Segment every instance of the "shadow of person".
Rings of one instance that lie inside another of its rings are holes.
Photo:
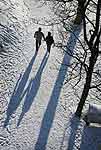
[[[19,126],[21,121],[25,114],[26,113],[27,113],[31,106],[37,93],[40,86],[40,82],[42,73],[47,62],[49,56],[47,52],[46,53],[42,61],[37,73],[36,74],[35,78],[30,80],[30,81],[28,86],[24,92],[23,96],[26,95],[25,98],[25,100],[22,108],[22,112],[20,116],[18,121],[17,126]]]
[[[6,113],[6,118],[4,124],[4,128],[8,125],[10,118],[12,115],[16,110],[20,103],[22,99],[22,95],[28,79],[33,65],[34,61],[36,57],[37,53],[35,53],[35,54],[32,58],[27,68],[22,77],[20,75],[20,77],[17,82],[12,95],[10,99]]]
[[[59,73],[58,75],[53,89],[52,92],[49,102],[47,106],[47,108],[44,114],[41,126],[39,135],[34,149],[37,150],[45,150],[46,148],[48,138],[52,125],[54,118],[55,113],[57,105],[58,105],[59,98],[61,91],[65,78],[66,72],[67,74],[69,63],[70,65],[71,55],[68,55],[68,53],[64,53],[66,54],[64,55],[62,63],[60,67]],[[74,49],[76,44],[76,42],[81,30],[81,27],[76,30],[75,28],[70,35],[69,39],[67,43],[67,52],[68,50],[70,54],[73,54]],[[63,64],[67,64],[68,65],[63,65]]]

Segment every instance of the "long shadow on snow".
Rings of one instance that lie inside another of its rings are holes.
[[[31,71],[34,61],[36,57],[37,53],[35,53],[35,54],[32,58],[27,68],[22,77],[20,75],[20,77],[17,82],[12,95],[9,103],[8,106],[6,114],[7,115],[4,123],[4,128],[8,125],[10,118],[12,115],[16,110],[20,103],[22,99],[22,95],[27,82],[29,77],[29,75]]]
[[[57,105],[58,105],[58,100],[60,95],[61,89],[62,88],[66,73],[67,73],[68,67],[67,67],[70,63],[71,58],[67,53],[64,55],[63,62],[61,63],[66,64],[67,64],[67,66],[65,65],[61,65],[58,76],[56,80],[55,85],[53,89],[52,94],[45,113],[44,114],[44,115],[41,126],[39,135],[35,146],[35,150],[45,150],[46,148],[47,141],[50,130],[51,129],[54,118],[55,113]],[[67,49],[68,49],[68,47],[73,55],[73,51],[76,44],[77,39],[81,30],[81,26],[80,28],[75,30],[75,28],[72,32],[69,38],[67,45]]]
[[[81,129],[82,129],[81,126],[82,126],[80,121],[79,118],[78,118],[74,115],[73,115],[70,121],[71,132],[70,135],[69,139],[68,146],[67,150],[73,150],[74,147],[77,147],[76,143],[77,144],[79,145],[77,146],[80,146],[79,143],[76,142],[77,138],[76,136],[77,134],[77,130],[79,130],[79,132],[82,132]],[[79,133],[79,134],[80,134],[81,133]],[[80,138],[80,137],[79,136],[79,138]],[[79,148],[78,147],[78,149],[79,149]]]
[[[87,150],[85,149],[90,150],[101,150],[101,126],[95,126],[97,125],[94,126],[90,125],[89,127],[85,126],[83,132],[82,137],[82,141],[80,146],[80,150]]]
[[[18,127],[22,119],[25,114],[30,108],[32,104],[37,93],[40,86],[40,82],[42,73],[47,62],[49,56],[47,52],[46,53],[43,59],[36,75],[34,79],[31,79],[29,84],[25,91],[24,90],[23,96],[26,94],[24,103],[22,108],[22,112],[20,116],[17,124]]]

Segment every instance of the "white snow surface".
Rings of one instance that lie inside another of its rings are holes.
[[[5,48],[4,55],[0,54],[0,64],[1,62],[0,71],[0,124],[0,150],[101,150],[101,126],[94,126],[87,127],[82,119],[75,118],[74,114],[78,103],[76,96],[72,92],[71,86],[69,85],[67,86],[63,84],[65,79],[66,74],[69,68],[58,63],[57,59],[63,63],[70,63],[71,59],[68,55],[61,53],[56,47],[52,47],[50,55],[47,54],[45,42],[43,40],[41,46],[37,54],[35,52],[35,41],[33,35],[40,25],[34,24],[30,19],[34,17],[38,19],[50,15],[50,10],[46,6],[38,7],[40,2],[33,0],[6,0],[4,5],[3,1],[0,2],[0,5],[5,8],[11,7],[10,11],[15,17],[9,22],[3,14],[1,19],[0,17],[0,22],[6,25],[10,26],[12,20],[17,27],[16,30],[19,34],[17,36],[21,42],[16,43],[15,47],[8,44],[8,50],[6,45]],[[75,49],[76,42],[73,38],[73,34],[68,33],[68,44],[70,43],[71,50]],[[46,37],[47,31],[52,30],[51,27],[41,26]],[[80,28],[74,32],[78,37],[81,31]],[[19,24],[16,25],[16,17]],[[29,8],[28,10],[27,5]]]

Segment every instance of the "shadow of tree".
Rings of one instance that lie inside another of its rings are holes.
[[[35,54],[32,58],[27,68],[22,77],[20,75],[20,77],[17,82],[12,95],[9,103],[8,106],[6,114],[7,115],[4,123],[4,128],[8,125],[10,118],[12,115],[16,110],[20,103],[22,99],[22,95],[28,79],[33,65],[34,61],[36,57],[37,53],[35,53]]]
[[[58,105],[59,95],[60,97],[61,88],[62,88],[65,77],[66,74],[68,69],[68,65],[70,64],[71,56],[66,53],[64,56],[62,63],[63,64],[67,64],[67,66],[65,65],[61,65],[58,76],[55,83],[50,99],[48,104],[47,107],[46,111],[45,111],[41,126],[39,135],[35,146],[35,150],[45,150],[46,148],[47,141],[49,134],[49,133],[51,129],[54,118],[55,113],[57,105]],[[70,50],[72,54],[74,49],[74,48],[76,44],[77,38],[75,37],[78,37],[81,30],[81,26],[79,29],[74,29],[69,38],[67,45],[67,51],[69,47]]]
[[[84,150],[86,149],[89,150],[93,150],[91,149],[96,150],[101,150],[101,125],[100,127],[94,126],[90,125],[92,126],[87,127],[86,125],[84,128],[82,136],[82,141],[80,146],[80,150]]]
[[[42,73],[47,62],[49,56],[47,52],[46,52],[44,57],[39,68],[37,73],[34,79],[31,79],[29,84],[25,91],[24,92],[22,97],[26,94],[24,103],[22,108],[22,112],[20,116],[18,121],[17,126],[19,126],[21,121],[25,114],[26,112],[27,114],[27,112],[30,108],[32,104],[37,93],[40,86],[40,82]]]
[[[70,121],[70,125],[71,131],[69,139],[68,146],[67,150],[73,150],[75,146],[76,148],[77,144],[76,146],[77,142],[77,140],[76,142],[77,138],[76,135],[77,137],[77,130],[79,130],[80,123],[80,119],[76,117],[74,116],[76,115],[72,116],[72,117]],[[79,142],[78,145],[79,147]],[[78,149],[79,149],[79,148],[78,147]]]

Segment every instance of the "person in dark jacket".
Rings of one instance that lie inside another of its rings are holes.
[[[38,31],[35,32],[34,37],[36,40],[36,51],[38,51],[39,47],[40,47],[42,38],[45,40],[45,37],[42,31],[40,30],[43,30],[39,27]]]
[[[47,34],[46,38],[47,50],[50,54],[51,47],[54,42],[53,35],[52,37],[51,32],[48,32],[48,36]]]

